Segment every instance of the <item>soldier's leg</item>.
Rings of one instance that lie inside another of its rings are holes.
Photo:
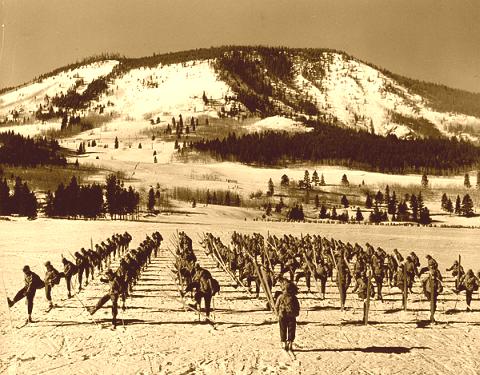
[[[473,295],[473,291],[466,290],[466,297],[467,311],[471,311],[471,303]]]
[[[33,311],[33,302],[35,294],[31,294],[26,296],[27,300],[27,312],[30,317]]]
[[[52,303],[52,299],[51,295],[52,287],[50,284],[45,284],[45,292],[47,301],[51,304]]]
[[[210,312],[211,302],[212,297],[211,293],[206,293],[204,296],[205,306],[205,310],[207,318],[208,317],[210,316]]]
[[[82,282],[83,274],[84,270],[83,267],[79,267],[78,272],[78,278],[79,288],[79,292],[82,288]]]
[[[25,296],[26,287],[25,287],[21,289],[20,289],[14,297],[13,302],[12,300],[13,304],[14,304],[24,298]]]
[[[279,319],[280,338],[282,343],[286,343],[287,339],[287,322],[285,317],[283,317]]]
[[[100,298],[95,306],[89,309],[90,314],[92,314],[92,315],[104,305],[110,300],[110,296],[108,293]]]
[[[325,298],[326,288],[326,283],[327,279],[326,277],[322,277],[320,280],[321,284],[321,291],[323,299]]]
[[[90,265],[88,264],[85,268],[84,270],[85,274],[85,286],[88,286],[88,282],[90,269]]]
[[[310,292],[311,286],[311,276],[310,272],[306,272],[305,275],[306,280],[306,284],[308,292]]]
[[[69,276],[65,276],[67,289],[68,293],[68,296],[70,299],[71,295],[71,277],[72,277],[70,274]]]
[[[110,298],[112,302],[112,323],[115,327],[116,325],[116,320],[118,312],[118,294],[114,294],[110,296]]]
[[[31,322],[32,321],[31,317],[33,310],[33,303],[36,291],[35,289],[34,291],[26,295],[27,303],[28,320]]]
[[[197,291],[196,293],[195,291],[194,299],[196,303],[196,307],[200,312],[201,308],[201,301],[203,294],[201,292]]]
[[[379,300],[383,300],[382,292],[383,282],[383,277],[376,277],[375,279],[377,286],[377,299]]]
[[[291,343],[295,340],[296,330],[296,320],[294,317],[290,317],[288,318],[287,327],[287,341],[290,342],[290,349],[291,347]]]

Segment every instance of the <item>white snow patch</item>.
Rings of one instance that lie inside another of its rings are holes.
[[[291,119],[280,116],[271,116],[273,117],[268,117],[246,126],[249,132],[259,132],[272,130],[273,131],[301,132],[307,132],[312,130],[312,128],[305,127],[301,122],[298,122]]]

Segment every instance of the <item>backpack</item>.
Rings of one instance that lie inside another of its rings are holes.
[[[282,294],[279,298],[281,298],[279,305],[279,310],[278,312],[281,317],[289,316],[290,317],[297,317],[299,314],[299,310],[298,301],[295,296],[291,294],[285,293],[286,294]]]

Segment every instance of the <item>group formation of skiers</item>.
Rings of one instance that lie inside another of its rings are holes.
[[[430,303],[431,321],[434,321],[438,295],[443,292],[443,278],[436,260],[430,255],[426,255],[426,263],[422,268],[418,257],[413,251],[405,257],[396,249],[390,254],[380,247],[375,248],[368,243],[364,247],[315,235],[299,236],[285,235],[281,237],[269,235],[265,237],[258,233],[244,234],[233,232],[229,246],[210,233],[206,234],[200,243],[221,269],[226,272],[235,284],[252,294],[252,283],[254,283],[256,297],[263,290],[267,299],[267,305],[278,317],[282,344],[286,350],[291,350],[296,330],[296,318],[301,310],[297,297],[299,280],[305,279],[307,292],[311,292],[312,279],[320,298],[324,300],[328,279],[335,283],[339,292],[341,310],[345,308],[349,287],[364,302],[364,318],[367,323],[369,300],[374,297],[383,302],[383,286],[398,287],[402,292],[403,306],[406,310],[409,293],[414,293],[413,288],[416,277],[420,280],[424,296]],[[74,254],[74,260],[70,261],[62,255],[63,272],[59,272],[50,262],[45,262],[46,272],[43,280],[26,265],[23,269],[26,284],[12,299],[7,298],[10,307],[25,297],[27,301],[28,322],[32,321],[33,300],[37,289],[44,288],[50,309],[54,306],[52,300],[52,289],[62,278],[66,279],[68,298],[72,298],[72,278],[77,274],[78,292],[82,291],[84,274],[86,287],[90,278],[94,279],[95,270],[99,275],[106,270],[100,280],[110,285],[109,291],[87,310],[92,315],[109,301],[112,301],[112,325],[117,325],[118,301],[122,297],[124,310],[126,297],[131,293],[141,273],[151,261],[152,254],[156,257],[164,237],[157,231],[148,237],[135,249],[128,250],[132,237],[126,232],[117,234],[90,249],[82,249]],[[185,307],[200,313],[203,300],[207,322],[215,322],[210,318],[212,299],[220,290],[220,285],[208,270],[201,267],[193,249],[192,239],[183,231],[176,236],[174,257],[175,261],[172,276],[178,284],[180,294]],[[466,292],[467,311],[471,311],[472,294],[480,288],[480,271],[477,276],[470,268],[466,273],[459,258],[447,271],[455,278],[455,293]],[[195,302],[192,306],[185,303],[184,297],[189,291]],[[120,265],[114,272],[109,266],[118,256]],[[276,285],[281,287],[274,291]]]
[[[45,276],[43,280],[27,265],[23,267],[25,286],[16,293],[13,300],[7,297],[7,301],[10,308],[25,297],[27,301],[27,322],[32,322],[32,315],[34,298],[37,290],[45,288],[46,299],[49,303],[49,311],[54,307],[52,296],[52,290],[54,286],[59,285],[62,278],[65,278],[68,295],[68,299],[72,297],[72,278],[77,274],[78,288],[79,293],[82,289],[83,276],[85,273],[85,286],[88,285],[89,278],[94,279],[95,268],[99,272],[108,267],[113,259],[118,255],[121,256],[127,251],[132,237],[127,231],[123,234],[116,234],[97,245],[92,249],[82,249],[74,254],[72,262],[62,255],[63,272],[59,272],[49,260],[45,264],[46,269]]]
[[[164,237],[158,232],[154,232],[151,237],[147,236],[145,240],[135,249],[131,249],[121,257],[118,268],[114,272],[110,267],[106,272],[106,277],[99,279],[103,282],[109,284],[109,292],[100,298],[96,305],[88,308],[89,313],[92,315],[110,300],[112,304],[112,325],[114,329],[117,325],[118,303],[118,299],[122,297],[122,310],[125,310],[125,301],[129,294],[133,292],[133,288],[139,279],[142,271],[146,269],[151,260],[152,254],[156,258]]]
[[[288,290],[290,295],[295,295],[296,284],[304,277],[307,291],[311,292],[311,280],[315,282],[320,298],[324,300],[328,278],[335,280],[340,296],[341,310],[345,308],[348,291],[353,279],[352,293],[356,293],[365,305],[372,297],[383,302],[382,288],[386,284],[399,288],[403,293],[403,304],[406,309],[408,293],[413,293],[413,287],[416,277],[420,279],[424,295],[431,305],[431,321],[434,321],[438,295],[443,291],[442,277],[436,260],[427,254],[425,267],[420,267],[419,257],[413,252],[404,258],[396,248],[391,255],[379,247],[375,248],[367,243],[365,248],[356,243],[354,245],[316,235],[297,236],[285,235],[281,238],[269,235],[265,238],[259,233],[248,235],[234,232],[231,238],[231,246],[222,243],[221,239],[210,233],[205,235],[202,244],[206,251],[238,286],[243,286],[251,292],[251,282],[255,282],[255,292],[258,298],[260,287],[264,289],[269,305],[273,310],[278,298]],[[457,260],[447,271],[451,271],[456,280],[454,292],[466,291],[467,311],[471,311],[472,294],[479,289],[480,271],[477,277],[471,269],[465,273]],[[285,341],[285,326],[280,319],[282,341]],[[272,294],[273,288],[280,281],[282,293],[278,291]],[[296,305],[284,309],[297,312]],[[282,312],[275,311],[280,316]]]

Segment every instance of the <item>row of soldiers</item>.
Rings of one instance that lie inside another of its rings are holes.
[[[188,306],[192,309],[200,312],[202,299],[204,301],[206,320],[211,321],[210,315],[211,311],[211,305],[213,297],[220,291],[220,286],[218,282],[207,269],[201,267],[194,252],[191,238],[184,232],[179,232],[176,240],[177,243],[175,253],[174,276],[179,284],[181,289],[181,297],[183,298],[190,291],[196,304]]]
[[[59,285],[62,278],[65,278],[68,295],[68,299],[72,297],[72,279],[76,274],[79,287],[79,293],[82,289],[82,281],[84,273],[85,275],[85,285],[88,285],[89,276],[93,281],[95,269],[100,272],[111,263],[112,257],[114,260],[117,255],[120,256],[127,251],[132,237],[127,231],[123,234],[115,234],[111,237],[97,245],[92,249],[82,249],[75,253],[73,262],[62,256],[63,273],[57,270],[49,260],[45,264],[46,270],[44,279],[43,280],[27,265],[23,267],[25,286],[18,291],[13,299],[7,298],[7,302],[10,308],[14,306],[17,302],[25,298],[27,302],[27,323],[32,321],[33,304],[36,290],[45,288],[45,293],[49,306],[47,312],[54,307],[52,296],[52,291],[55,285]]]
[[[217,262],[218,266],[224,268],[239,285],[245,285],[251,291],[251,282],[255,282],[255,290],[257,297],[262,283],[262,274],[266,274],[265,287],[270,289],[281,279],[286,277],[296,282],[305,277],[307,291],[310,292],[312,278],[318,286],[321,299],[325,298],[326,285],[329,278],[334,282],[334,269],[336,276],[336,283],[339,290],[341,309],[345,307],[348,289],[353,279],[354,283],[352,292],[357,293],[359,298],[365,300],[369,292],[371,297],[383,301],[382,289],[385,283],[392,287],[397,287],[404,292],[404,306],[408,292],[412,293],[415,277],[420,278],[424,295],[432,304],[433,311],[435,311],[437,297],[443,290],[442,277],[435,259],[427,254],[425,267],[421,267],[419,258],[413,251],[404,258],[396,248],[390,255],[380,247],[375,248],[367,243],[365,248],[356,243],[354,245],[316,235],[309,235],[298,237],[287,235],[280,237],[268,235],[265,239],[259,232],[251,235],[234,232],[231,239],[231,246],[223,244],[220,238],[210,233],[206,235],[202,242],[208,254],[212,255]],[[471,311],[472,292],[478,290],[480,273],[476,277],[472,269],[466,272],[456,270],[458,261],[446,271],[452,271],[455,277],[458,271],[463,273],[456,281],[455,292],[466,291],[467,303],[467,310]]]
[[[102,307],[110,300],[112,304],[111,310],[112,312],[112,325],[114,329],[117,325],[118,303],[120,297],[122,300],[122,310],[126,310],[125,302],[127,297],[133,292],[133,288],[139,280],[141,274],[151,262],[152,254],[156,258],[164,237],[158,231],[153,233],[151,237],[147,236],[145,240],[141,242],[137,248],[128,251],[121,257],[118,268],[114,271],[108,267],[105,276],[99,280],[109,284],[109,291],[99,299],[95,305],[88,308],[88,312],[92,315]]]

